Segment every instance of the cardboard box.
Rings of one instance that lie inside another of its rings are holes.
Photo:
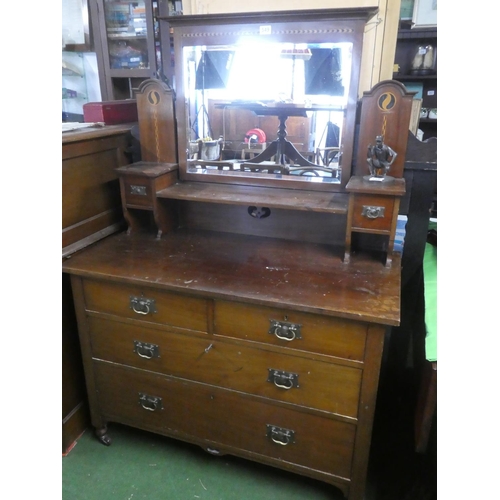
[[[133,100],[125,100],[94,102],[90,102],[83,105],[84,122],[88,123],[92,122],[103,122],[108,125],[132,122],[137,122],[138,120],[137,104],[135,99]]]

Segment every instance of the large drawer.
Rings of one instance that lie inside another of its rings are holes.
[[[337,365],[329,362],[317,361],[294,355],[226,342],[209,335],[205,338],[175,333],[90,316],[89,321],[93,357],[114,362],[232,389],[264,397],[354,418],[357,416],[362,373],[361,369]]]
[[[367,325],[343,319],[294,311],[288,311],[275,308],[262,307],[233,302],[221,301],[215,301],[215,328],[214,333],[218,335],[283,346],[288,348],[323,354],[347,359],[360,361],[364,359]],[[294,329],[295,325],[300,325],[300,338]]]
[[[339,477],[350,478],[353,445],[355,436],[355,425],[315,415],[303,413],[246,397],[235,392],[181,380],[153,373],[94,360],[100,414],[107,420],[136,426],[152,431],[197,440],[203,446],[213,448],[226,446],[276,460],[277,465],[285,463],[295,464]]]
[[[84,291],[86,310],[117,315],[126,318],[130,318],[182,328],[206,332],[208,328],[207,317],[207,301],[203,299],[181,295],[161,290],[90,280],[84,280]]]

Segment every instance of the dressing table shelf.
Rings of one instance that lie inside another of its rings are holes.
[[[348,195],[341,193],[335,193],[320,191],[295,190],[265,187],[240,185],[232,185],[212,183],[188,182],[179,182],[157,192],[156,197],[161,198],[233,205],[252,205],[277,209],[319,212],[344,215],[347,213]]]

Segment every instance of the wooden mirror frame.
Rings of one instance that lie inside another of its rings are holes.
[[[196,181],[246,185],[269,186],[293,189],[306,189],[322,191],[342,191],[351,176],[355,126],[363,36],[366,22],[377,12],[377,8],[351,8],[347,9],[324,9],[296,11],[280,11],[272,12],[175,16],[168,18],[173,34],[175,69],[174,87],[176,95],[176,111],[179,163],[179,176],[181,181]],[[226,171],[202,174],[188,172],[186,146],[188,142],[187,134],[188,114],[186,103],[187,96],[182,84],[184,80],[184,66],[178,62],[183,60],[184,47],[196,45],[235,45],[242,36],[266,36],[266,41],[273,42],[317,43],[340,42],[352,43],[352,64],[346,113],[343,126],[341,150],[342,154],[342,175],[340,184],[311,182],[311,178],[298,176],[286,176],[286,183],[280,175],[256,175],[252,173],[238,172],[237,176]],[[162,50],[170,51],[170,35],[167,40],[162,34]]]

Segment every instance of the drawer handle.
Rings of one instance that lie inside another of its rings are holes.
[[[130,296],[130,307],[136,314],[146,315],[150,313],[156,313],[155,301],[154,299],[150,299],[143,297]]]
[[[268,334],[274,334],[279,340],[291,341],[295,339],[302,339],[301,332],[301,326],[303,325],[286,322],[274,320],[270,320],[271,325]]]
[[[362,216],[364,216],[370,219],[383,218],[385,214],[385,207],[379,206],[365,206],[365,204],[362,208]]]
[[[292,388],[299,388],[298,379],[298,374],[269,368],[268,371],[268,377],[267,381],[273,383],[276,387],[288,390]]]
[[[294,436],[295,432],[292,430],[287,429],[268,424],[267,425],[267,432],[266,434],[269,439],[275,443],[284,446],[295,442]]]
[[[134,340],[134,352],[143,358],[149,359],[156,358],[160,358],[159,351],[159,346],[155,344],[152,344]]]
[[[146,186],[136,185],[130,185],[130,194],[135,195],[144,196],[148,195],[147,194]]]
[[[146,410],[151,411],[162,410],[163,408],[162,402],[162,398],[148,395],[144,393],[139,393],[139,402],[142,407]]]

